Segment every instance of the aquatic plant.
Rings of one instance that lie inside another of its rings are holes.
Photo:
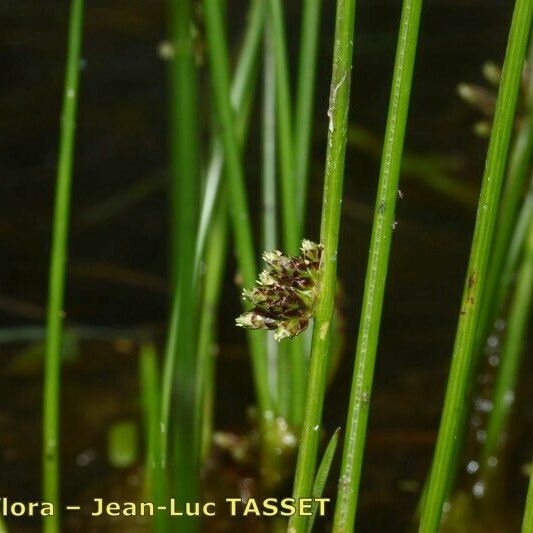
[[[515,4],[492,131],[490,138],[472,245],[461,305],[452,359],[437,442],[427,487],[423,500],[420,527],[421,531],[436,531],[440,523],[443,505],[448,491],[457,436],[464,418],[459,414],[466,410],[466,403],[477,323],[479,318],[480,302],[487,272],[499,203],[499,199],[507,160],[516,104],[533,12],[533,4],[528,0],[517,0]]]
[[[303,240],[301,247],[301,256],[286,256],[277,250],[263,253],[263,258],[267,266],[260,274],[257,286],[250,290],[244,289],[242,298],[250,303],[251,310],[240,315],[236,320],[238,326],[253,329],[275,329],[274,338],[279,341],[285,338],[292,338],[300,334],[306,329],[313,314],[319,285],[319,269],[322,247],[308,240]]]
[[[333,531],[339,532],[353,530],[363,458],[364,446],[374,368],[375,364],[392,235],[395,225],[395,206],[397,198],[403,147],[417,44],[422,0],[405,0],[403,4],[387,122],[374,216],[357,345],[341,472],[339,483]]]
[[[43,409],[43,486],[42,499],[51,503],[56,507],[56,512],[44,518],[44,530],[48,533],[60,532],[60,464],[59,419],[61,372],[61,359],[64,312],[64,297],[70,203],[77,110],[79,95],[80,60],[81,56],[83,15],[83,0],[71,0],[66,67],[60,133],[60,139],[53,221],[48,293],[47,328],[44,374]]]

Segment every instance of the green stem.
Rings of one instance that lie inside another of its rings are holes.
[[[259,52],[265,15],[265,11],[262,0],[254,0],[250,6],[245,31],[232,82],[230,96],[235,115],[237,138],[242,146],[248,129],[251,107],[255,90],[255,85]],[[224,155],[219,135],[215,140],[207,169],[205,181],[205,188],[201,211],[197,240],[196,255],[195,261],[197,265],[203,254],[206,239],[218,194],[224,161]]]
[[[157,448],[159,411],[160,403],[159,390],[160,392],[159,374],[156,351],[153,343],[146,343],[141,346],[139,361],[139,367],[140,387],[144,428],[146,456],[145,464],[146,490],[146,496],[154,501],[154,492],[158,486],[162,486],[163,482],[156,478],[162,474],[162,470],[157,467]]]
[[[299,229],[294,216],[296,205],[294,171],[292,127],[292,117],[288,61],[284,23],[283,6],[281,0],[268,0],[270,26],[273,38],[275,61],[275,76],[276,80],[278,141],[279,152],[283,225],[282,230],[285,252],[292,254],[297,254],[299,246]]]
[[[210,66],[212,78],[213,98],[220,128],[221,139],[225,155],[225,165],[229,188],[229,195],[239,270],[245,286],[252,286],[256,278],[255,254],[251,231],[251,224],[245,189],[244,174],[239,153],[230,100],[228,52],[220,3],[216,0],[204,0]],[[269,393],[266,350],[263,336],[249,333],[249,339],[252,351],[252,363],[258,406],[264,417],[272,411],[272,401]]]
[[[376,358],[392,236],[395,225],[395,209],[411,90],[419,29],[422,0],[404,0],[402,10],[383,152],[364,290],[347,424],[333,530],[334,532],[353,531],[359,490],[371,391]]]
[[[278,240],[277,235],[276,169],[276,81],[274,49],[272,39],[271,22],[267,20],[264,33],[264,60],[263,85],[262,136],[262,247],[266,251],[276,249]],[[286,417],[288,409],[287,402],[281,402],[282,397],[288,397],[283,391],[286,387],[278,393],[278,384],[288,383],[288,379],[283,381],[284,373],[280,365],[286,360],[285,353],[280,358],[281,346],[274,338],[272,332],[268,332],[266,337],[270,391],[276,391],[273,395],[277,396],[277,405],[280,416]]]
[[[314,481],[321,421],[327,380],[328,359],[335,299],[337,256],[345,156],[353,48],[355,9],[355,0],[337,0],[333,68],[328,115],[329,125],[321,225],[321,242],[324,246],[321,270],[321,288],[316,310],[314,322],[308,381],[306,408],[303,424],[293,493],[295,498],[308,497],[312,495],[312,486]],[[288,532],[297,533],[306,531],[307,517],[296,514],[290,519]]]
[[[172,206],[174,240],[172,244],[174,293],[163,370],[161,422],[161,450],[163,462],[168,459],[168,432],[171,404],[175,401],[174,420],[173,451],[174,465],[173,494],[179,506],[198,497],[198,461],[194,447],[194,415],[196,372],[196,279],[194,257],[198,218],[200,172],[199,154],[198,79],[193,38],[193,6],[191,0],[169,0],[169,32],[175,53],[169,67],[170,83],[170,118]],[[184,531],[195,531],[197,527],[193,519],[185,518],[179,522]]]
[[[295,168],[297,212],[298,224],[301,234],[305,225],[305,214],[311,146],[313,109],[316,81],[317,57],[320,27],[321,0],[304,0],[303,8],[298,69],[294,138],[294,145],[295,155],[294,160]]]
[[[72,0],[70,14],[67,57],[60,131],[60,140],[55,197],[49,277],[47,318],[47,331],[44,376],[42,457],[43,463],[43,500],[52,503],[55,509],[55,514],[44,518],[44,532],[55,533],[60,530],[59,418],[60,414],[61,347],[63,331],[65,275],[67,256],[67,246],[73,160],[77,113],[83,16],[83,0]]]
[[[226,263],[228,223],[227,203],[224,194],[222,194],[215,211],[207,241],[205,264],[205,278],[203,284],[203,296],[201,305],[199,326],[197,390],[198,398],[196,403],[197,409],[197,421],[196,426],[198,433],[196,437],[197,446],[201,451],[201,463],[205,460],[209,451],[213,429],[213,414],[215,387],[215,353],[216,323],[223,279],[224,269]]]
[[[531,221],[526,242],[523,260],[519,272],[509,315],[507,331],[502,352],[501,361],[494,389],[493,406],[487,426],[487,436],[481,455],[481,478],[487,480],[490,467],[489,458],[497,456],[501,443],[501,438],[506,427],[513,402],[519,370],[523,352],[523,343],[531,310],[533,283],[533,223]]]
[[[460,414],[466,407],[476,330],[479,316],[480,301],[487,272],[498,209],[500,194],[507,160],[516,104],[533,11],[533,3],[529,0],[516,0],[504,65],[502,80],[497,102],[494,122],[489,144],[472,245],[459,318],[451,366],[437,441],[425,499],[422,508],[420,531],[432,533],[438,530],[451,474],[453,470],[454,451],[462,419]]]
[[[500,285],[496,297],[495,304],[496,308],[501,309],[512,284],[528,229],[533,218],[533,174],[530,179],[530,185],[518,216],[514,232],[509,247],[504,266],[502,270]]]
[[[530,75],[526,98],[526,115],[521,124],[515,139],[507,177],[502,195],[501,203],[491,251],[491,258],[481,303],[479,321],[476,334],[476,345],[475,350],[477,363],[473,364],[475,368],[483,354],[483,350],[487,337],[500,309],[496,307],[502,272],[515,227],[521,199],[525,184],[530,174],[533,149],[533,75]],[[530,44],[529,59],[529,65],[533,65],[533,39]]]

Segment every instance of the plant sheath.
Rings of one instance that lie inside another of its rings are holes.
[[[57,172],[50,263],[48,295],[46,350],[45,354],[43,412],[43,500],[53,503],[56,512],[52,515],[44,518],[44,532],[49,533],[57,533],[60,529],[59,435],[61,356],[64,310],[65,273],[66,269],[68,230],[77,108],[83,21],[83,0],[72,0],[70,14],[67,57],[60,131],[59,155]]]
[[[424,533],[433,533],[439,529],[443,505],[447,494],[458,433],[463,417],[459,415],[466,406],[476,329],[479,315],[480,301],[488,267],[491,241],[493,237],[503,179],[508,155],[515,110],[533,11],[533,2],[529,0],[516,0],[504,63],[502,79],[498,97],[481,190],[470,256],[464,288],[450,370],[438,436],[426,493],[422,507],[420,531]]]
[[[355,0],[337,0],[333,65],[328,115],[329,121],[320,240],[324,247],[321,268],[321,285],[320,296],[317,302],[313,331],[308,380],[306,409],[304,417],[297,463],[293,494],[295,498],[307,497],[311,496],[316,466],[321,421],[327,378],[328,359],[335,299],[338,240],[339,236],[345,154],[350,93],[355,13]],[[288,531],[292,533],[302,533],[306,531],[307,517],[296,514],[290,519]]]

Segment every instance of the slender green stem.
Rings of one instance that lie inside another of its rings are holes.
[[[304,13],[303,28],[306,50],[301,53],[300,74],[305,68],[305,80],[299,81],[306,84],[305,90],[300,86],[297,128],[307,128],[300,135],[298,150],[302,153],[294,153],[294,141],[292,129],[292,116],[288,59],[284,22],[283,7],[281,0],[269,0],[269,19],[273,38],[276,73],[278,133],[279,145],[283,232],[284,248],[290,255],[298,252],[302,231],[301,218],[298,211],[303,209],[303,200],[299,201],[299,194],[303,194],[303,189],[298,182],[298,165],[304,157],[308,158],[312,104],[314,89],[314,73],[316,69],[316,50],[313,50],[311,41],[317,34],[317,7],[306,2]],[[280,365],[284,368],[280,370],[281,405],[289,404],[290,408],[286,415],[293,426],[301,426],[305,404],[305,389],[307,368],[302,337],[298,337],[285,344]],[[303,173],[299,178],[304,179]]]
[[[245,31],[232,82],[230,96],[235,115],[237,135],[239,142],[243,144],[248,127],[255,86],[259,52],[265,15],[265,11],[262,0],[253,0],[250,6]],[[196,256],[196,265],[200,260],[203,254],[206,237],[210,224],[219,189],[224,161],[224,154],[219,136],[215,140],[207,169],[205,181],[205,188],[202,205],[197,239]]]
[[[489,144],[472,245],[459,318],[449,377],[436,447],[421,516],[420,531],[432,533],[438,530],[443,506],[447,493],[454,457],[454,452],[462,418],[460,414],[467,404],[468,385],[482,292],[486,277],[490,254],[490,247],[494,233],[501,189],[507,160],[516,104],[533,11],[533,3],[529,0],[517,0],[515,5],[493,126]]]
[[[200,173],[199,152],[198,79],[193,38],[193,6],[191,0],[170,0],[168,5],[169,11],[169,34],[175,53],[169,67],[170,85],[170,135],[171,147],[172,227],[174,238],[172,244],[174,293],[163,370],[161,424],[161,451],[163,460],[168,459],[168,431],[171,403],[175,401],[173,445],[174,465],[173,493],[179,505],[197,498],[198,486],[198,464],[194,446],[194,412],[196,373],[196,279],[194,258],[198,216]],[[197,527],[194,520],[184,518],[179,525],[185,531],[194,531]]]
[[[196,439],[196,446],[200,448],[202,463],[206,457],[210,447],[213,425],[213,414],[215,387],[215,332],[225,264],[226,264],[228,223],[228,212],[225,194],[222,194],[216,207],[207,242],[205,262],[205,278],[203,284],[203,296],[201,306],[199,327],[197,389],[198,398],[196,403],[197,411],[197,422],[194,426],[198,432]]]
[[[295,153],[294,160],[295,168],[297,212],[298,224],[301,234],[305,224],[305,212],[311,147],[313,109],[316,81],[317,56],[320,28],[321,0],[304,0],[303,5],[298,70],[294,136],[294,147]]]
[[[63,330],[65,277],[73,159],[75,138],[83,19],[83,0],[72,0],[70,14],[67,57],[60,131],[60,140],[55,197],[49,277],[47,319],[47,330],[44,375],[42,461],[43,459],[43,500],[52,503],[55,509],[55,514],[44,518],[44,532],[55,533],[60,530],[59,418],[60,414],[61,351]]]
[[[220,128],[220,134],[225,156],[225,165],[229,188],[229,195],[239,270],[245,286],[252,286],[256,278],[256,266],[249,211],[247,203],[243,170],[238,147],[230,100],[228,52],[220,3],[216,0],[204,0],[208,45],[214,102]],[[249,333],[249,339],[252,351],[252,363],[258,406],[263,415],[272,412],[272,400],[269,392],[266,350],[263,336]]]
[[[496,306],[502,271],[513,234],[524,186],[530,175],[531,165],[531,159],[533,152],[533,75],[530,75],[526,98],[526,115],[521,124],[515,139],[507,177],[502,195],[501,203],[491,251],[491,258],[481,302],[479,321],[477,329],[475,351],[478,362],[474,364],[474,369],[483,355],[483,349],[492,324],[500,310]],[[529,55],[529,64],[533,66],[533,37],[531,40]]]
[[[141,394],[146,448],[145,473],[146,483],[145,481],[146,497],[156,505],[165,505],[167,486],[166,472],[161,462],[161,435],[159,427],[161,402],[159,370],[155,346],[151,342],[141,345],[139,366]],[[158,533],[166,533],[168,529],[168,516],[163,513],[157,513],[154,518],[154,530]]]
[[[531,310],[533,286],[533,223],[531,221],[526,241],[523,260],[519,272],[509,315],[507,331],[502,352],[501,362],[499,367],[492,400],[493,406],[487,426],[487,435],[481,455],[481,477],[486,480],[489,468],[489,458],[496,457],[501,445],[501,438],[506,427],[513,402],[523,351],[523,345]]]
[[[333,67],[328,115],[329,120],[328,144],[327,149],[320,240],[324,247],[321,268],[321,288],[316,310],[313,331],[305,414],[303,424],[293,493],[295,498],[307,497],[311,495],[315,472],[322,414],[327,380],[328,359],[335,299],[338,242],[344,171],[344,165],[350,92],[354,34],[355,0],[337,0]],[[290,518],[289,531],[293,533],[306,532],[307,517],[297,514]]]
[[[273,38],[276,73],[278,142],[280,167],[283,231],[284,249],[291,254],[296,254],[299,246],[299,229],[294,216],[296,205],[296,189],[294,176],[294,162],[292,128],[292,116],[289,73],[286,40],[284,24],[283,6],[281,0],[268,0],[268,9],[270,26]]]
[[[383,152],[375,208],[356,352],[340,480],[338,490],[333,531],[337,532],[352,531],[355,519],[364,450],[370,398],[379,337],[380,326],[392,236],[395,225],[395,209],[409,105],[418,38],[422,0],[404,0],[402,10]]]
[[[172,281],[176,282],[178,272],[182,269],[183,251],[190,249],[190,241],[194,242],[196,230],[189,236],[189,230],[196,227],[197,221],[199,181],[199,132],[198,109],[198,78],[195,55],[195,44],[193,38],[193,0],[168,0],[168,24],[169,38],[174,50],[173,58],[169,63],[169,87],[170,173],[171,203],[171,227]],[[188,194],[189,201],[185,203]]]
[[[533,218],[533,175],[531,175],[529,188],[518,216],[514,231],[508,251],[507,256],[502,272],[500,286],[497,293],[495,303],[496,308],[501,309],[511,286],[516,272],[520,256],[529,226]]]
[[[276,173],[276,83],[275,60],[270,21],[268,19],[265,25],[264,38],[263,100],[262,117],[262,249],[267,250],[275,250],[278,242],[277,231]],[[283,397],[289,398],[289,394],[284,394],[288,387],[278,389],[278,385],[290,382],[282,378],[288,375],[280,366],[287,360],[285,354],[279,357],[282,346],[273,338],[273,332],[268,332],[266,337],[270,389],[277,398],[277,408],[280,416],[287,417],[288,407],[288,402],[281,401]]]

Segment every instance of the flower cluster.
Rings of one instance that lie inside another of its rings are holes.
[[[261,272],[257,286],[250,290],[244,289],[243,298],[251,303],[251,310],[239,316],[236,320],[237,326],[253,329],[268,329],[275,330],[275,337],[278,341],[285,338],[292,338],[306,329],[313,313],[317,289],[319,268],[322,250],[322,246],[307,240],[302,240],[301,256],[285,256],[280,251],[264,252],[263,257],[267,267]]]

